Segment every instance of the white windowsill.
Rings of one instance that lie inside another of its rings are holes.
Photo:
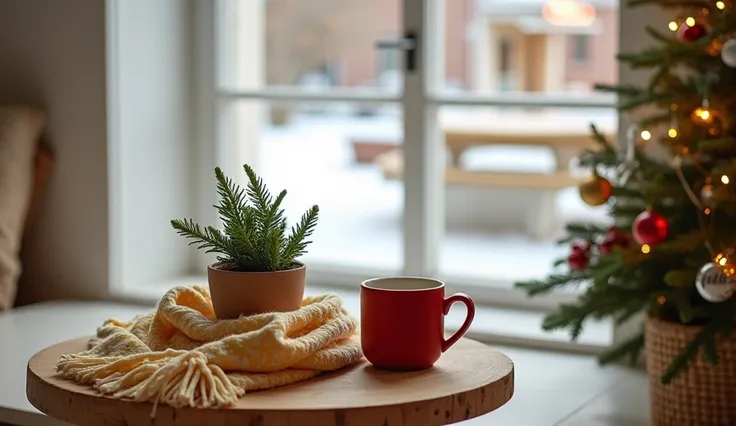
[[[577,342],[571,342],[567,331],[544,332],[540,326],[545,312],[520,309],[505,308],[476,303],[476,316],[466,336],[489,344],[521,346],[537,349],[554,350],[577,353],[596,354],[610,345],[613,339],[613,328],[609,322],[589,322]],[[154,306],[167,290],[177,285],[207,285],[206,276],[187,276],[172,281],[158,283],[154,285],[129,287],[115,291],[114,299],[125,302],[131,302]],[[358,317],[360,310],[359,287],[355,288],[308,284],[306,291],[307,295],[330,293],[338,294],[344,301],[346,307],[350,313]],[[451,333],[459,328],[465,317],[465,308],[460,304],[455,304],[445,321],[447,332]]]

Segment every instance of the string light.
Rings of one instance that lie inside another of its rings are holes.
[[[717,1],[716,3],[716,7],[720,10],[726,9],[725,8],[726,6],[724,2],[722,1]]]
[[[641,250],[643,254],[647,254],[650,253],[651,249],[649,245],[648,244],[644,244],[641,246]]]
[[[643,130],[640,135],[642,139],[646,141],[650,140],[652,136],[651,132],[647,130]]]
[[[687,19],[686,17],[685,23],[690,27],[694,26],[695,24],[695,19],[692,17],[688,17]]]
[[[696,115],[699,117],[704,121],[706,121],[710,119],[710,111],[709,111],[706,109],[698,108],[700,109],[696,110]]]
[[[721,178],[721,182],[724,184],[729,184],[730,180],[728,176],[724,175],[722,175]]]
[[[730,258],[734,255],[734,249],[727,249],[720,253],[715,257],[714,262],[719,266],[720,266],[725,275],[729,277],[733,275],[736,270],[733,263]]]
[[[704,122],[709,122],[712,120],[713,116],[709,109],[708,108],[698,107],[692,114],[699,118]]]
[[[661,305],[665,304],[666,302],[666,298],[663,296],[661,295],[657,297],[657,303]]]
[[[670,21],[668,25],[669,29],[674,32],[678,30],[679,26],[677,22],[675,21]]]
[[[588,27],[596,21],[596,9],[591,5],[586,2],[581,2],[578,0],[547,0],[542,7],[542,16],[544,20],[553,25],[581,27]]]
[[[711,209],[709,208],[705,208],[704,210],[704,214],[707,215],[709,215],[711,213]]]
[[[668,131],[668,136],[671,138],[676,138],[678,134],[677,130],[674,128],[670,128]]]

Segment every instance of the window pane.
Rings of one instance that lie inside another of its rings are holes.
[[[572,53],[571,55],[574,61],[578,63],[584,64],[589,61],[589,43],[590,39],[588,35],[576,35],[572,37]]]
[[[590,135],[589,124],[593,123],[604,134],[612,136],[617,126],[616,111],[604,109],[495,108],[481,107],[443,107],[440,111],[440,124],[448,155],[445,180],[445,234],[441,250],[440,269],[442,274],[458,282],[480,280],[510,287],[514,281],[542,277],[553,271],[553,261],[568,255],[569,247],[555,245],[555,240],[564,235],[564,223],[575,221],[590,221],[608,224],[608,205],[590,207],[581,200],[576,187],[590,172],[577,166],[577,156],[585,147],[593,147],[595,143]]]
[[[395,52],[376,48],[376,42],[382,38],[393,38],[400,35],[401,0],[221,0],[219,14],[223,30],[220,34],[223,48],[221,52],[223,71],[220,82],[227,87],[248,90],[257,90],[269,86],[292,86],[314,91],[338,87],[367,88],[384,91],[399,91],[401,80],[397,72],[400,56]]]
[[[436,56],[435,66],[444,68],[444,80],[440,89],[450,92],[489,94],[512,90],[521,92],[592,94],[596,83],[615,83],[618,67],[615,57],[618,44],[618,0],[524,0],[434,0],[443,5],[444,33],[439,35],[444,43],[444,54]]]
[[[351,268],[399,272],[403,266],[403,244],[401,227],[404,187],[397,155],[403,135],[401,114],[397,105],[312,103],[283,104],[252,100],[239,100],[230,103],[226,116],[226,148],[237,164],[251,163],[274,194],[285,188],[288,192],[283,205],[290,225],[298,221],[303,212],[315,203],[320,207],[319,222],[304,260],[311,266],[317,265],[335,267],[335,272]]]
[[[445,276],[507,286],[518,280],[541,278],[554,270],[553,261],[567,256],[569,248],[554,243],[563,233],[565,223],[578,220],[607,221],[607,206],[589,207],[579,197],[577,185],[589,171],[577,168],[577,157],[585,147],[594,143],[588,126],[593,122],[607,135],[614,137],[618,124],[616,110],[595,108],[491,107],[442,107],[439,120],[448,155],[447,172],[445,178],[445,232],[439,268]],[[617,82],[618,0],[435,0],[440,7],[444,30],[435,35],[444,43],[444,49],[436,53],[429,63],[443,70],[439,89],[446,93],[487,95],[522,94],[569,96],[582,103],[587,99],[614,99],[612,95],[595,92],[596,83],[612,84]]]

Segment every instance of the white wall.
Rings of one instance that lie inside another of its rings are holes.
[[[23,103],[42,107],[50,117],[46,134],[57,158],[41,215],[24,249],[25,265],[19,297],[21,302],[67,297],[105,298],[111,285],[149,282],[188,272],[192,252],[170,226],[169,219],[190,216],[193,175],[190,159],[192,126],[192,3],[187,0],[2,0],[0,7],[0,103]]]
[[[25,246],[25,257],[30,261],[21,278],[20,298],[35,297],[48,298],[77,295],[99,296],[109,276],[108,251],[107,158],[106,137],[105,2],[97,0],[2,0],[0,7],[0,102],[11,102],[35,105],[44,108],[48,115],[48,139],[56,154],[56,166],[51,178],[43,211],[31,236],[31,243]]]
[[[193,79],[192,37],[193,19],[190,2],[179,0],[111,0],[109,4],[108,52],[110,75],[109,93],[110,97],[109,109],[117,131],[111,134],[111,162],[112,250],[111,254],[112,284],[118,288],[165,280],[189,272],[194,250],[171,228],[170,219],[192,217],[194,173],[191,164],[193,92],[191,86]]]

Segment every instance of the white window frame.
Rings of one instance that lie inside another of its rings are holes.
[[[449,290],[469,292],[479,304],[494,306],[548,311],[575,298],[575,294],[561,293],[542,298],[529,298],[521,291],[509,288],[506,282],[493,284],[493,280],[462,280],[439,272],[439,249],[444,233],[444,167],[439,130],[435,124],[438,108],[444,106],[475,106],[508,107],[529,106],[566,108],[577,107],[615,109],[615,98],[603,95],[583,98],[557,95],[523,93],[483,94],[450,94],[439,92],[439,77],[443,75],[443,29],[437,26],[443,23],[443,1],[425,0],[405,0],[403,14],[405,31],[412,31],[420,37],[416,54],[418,68],[416,72],[404,75],[404,94],[348,88],[333,88],[324,93],[305,92],[296,87],[268,87],[257,90],[242,90],[219,86],[220,68],[218,10],[216,1],[197,2],[198,49],[197,72],[200,84],[198,110],[201,122],[199,135],[200,143],[197,167],[202,187],[197,191],[208,198],[197,203],[202,209],[198,214],[203,218],[217,220],[209,208],[214,202],[210,172],[217,164],[231,170],[241,165],[232,163],[234,156],[229,154],[223,133],[226,129],[224,112],[226,103],[238,100],[250,100],[292,102],[356,102],[395,103],[403,106],[405,167],[404,242],[404,270],[347,269],[324,265],[310,265],[309,281],[320,285],[357,287],[359,282],[372,276],[401,274],[438,277],[446,282]],[[423,30],[432,21],[432,33]],[[208,262],[200,259],[199,268]]]

